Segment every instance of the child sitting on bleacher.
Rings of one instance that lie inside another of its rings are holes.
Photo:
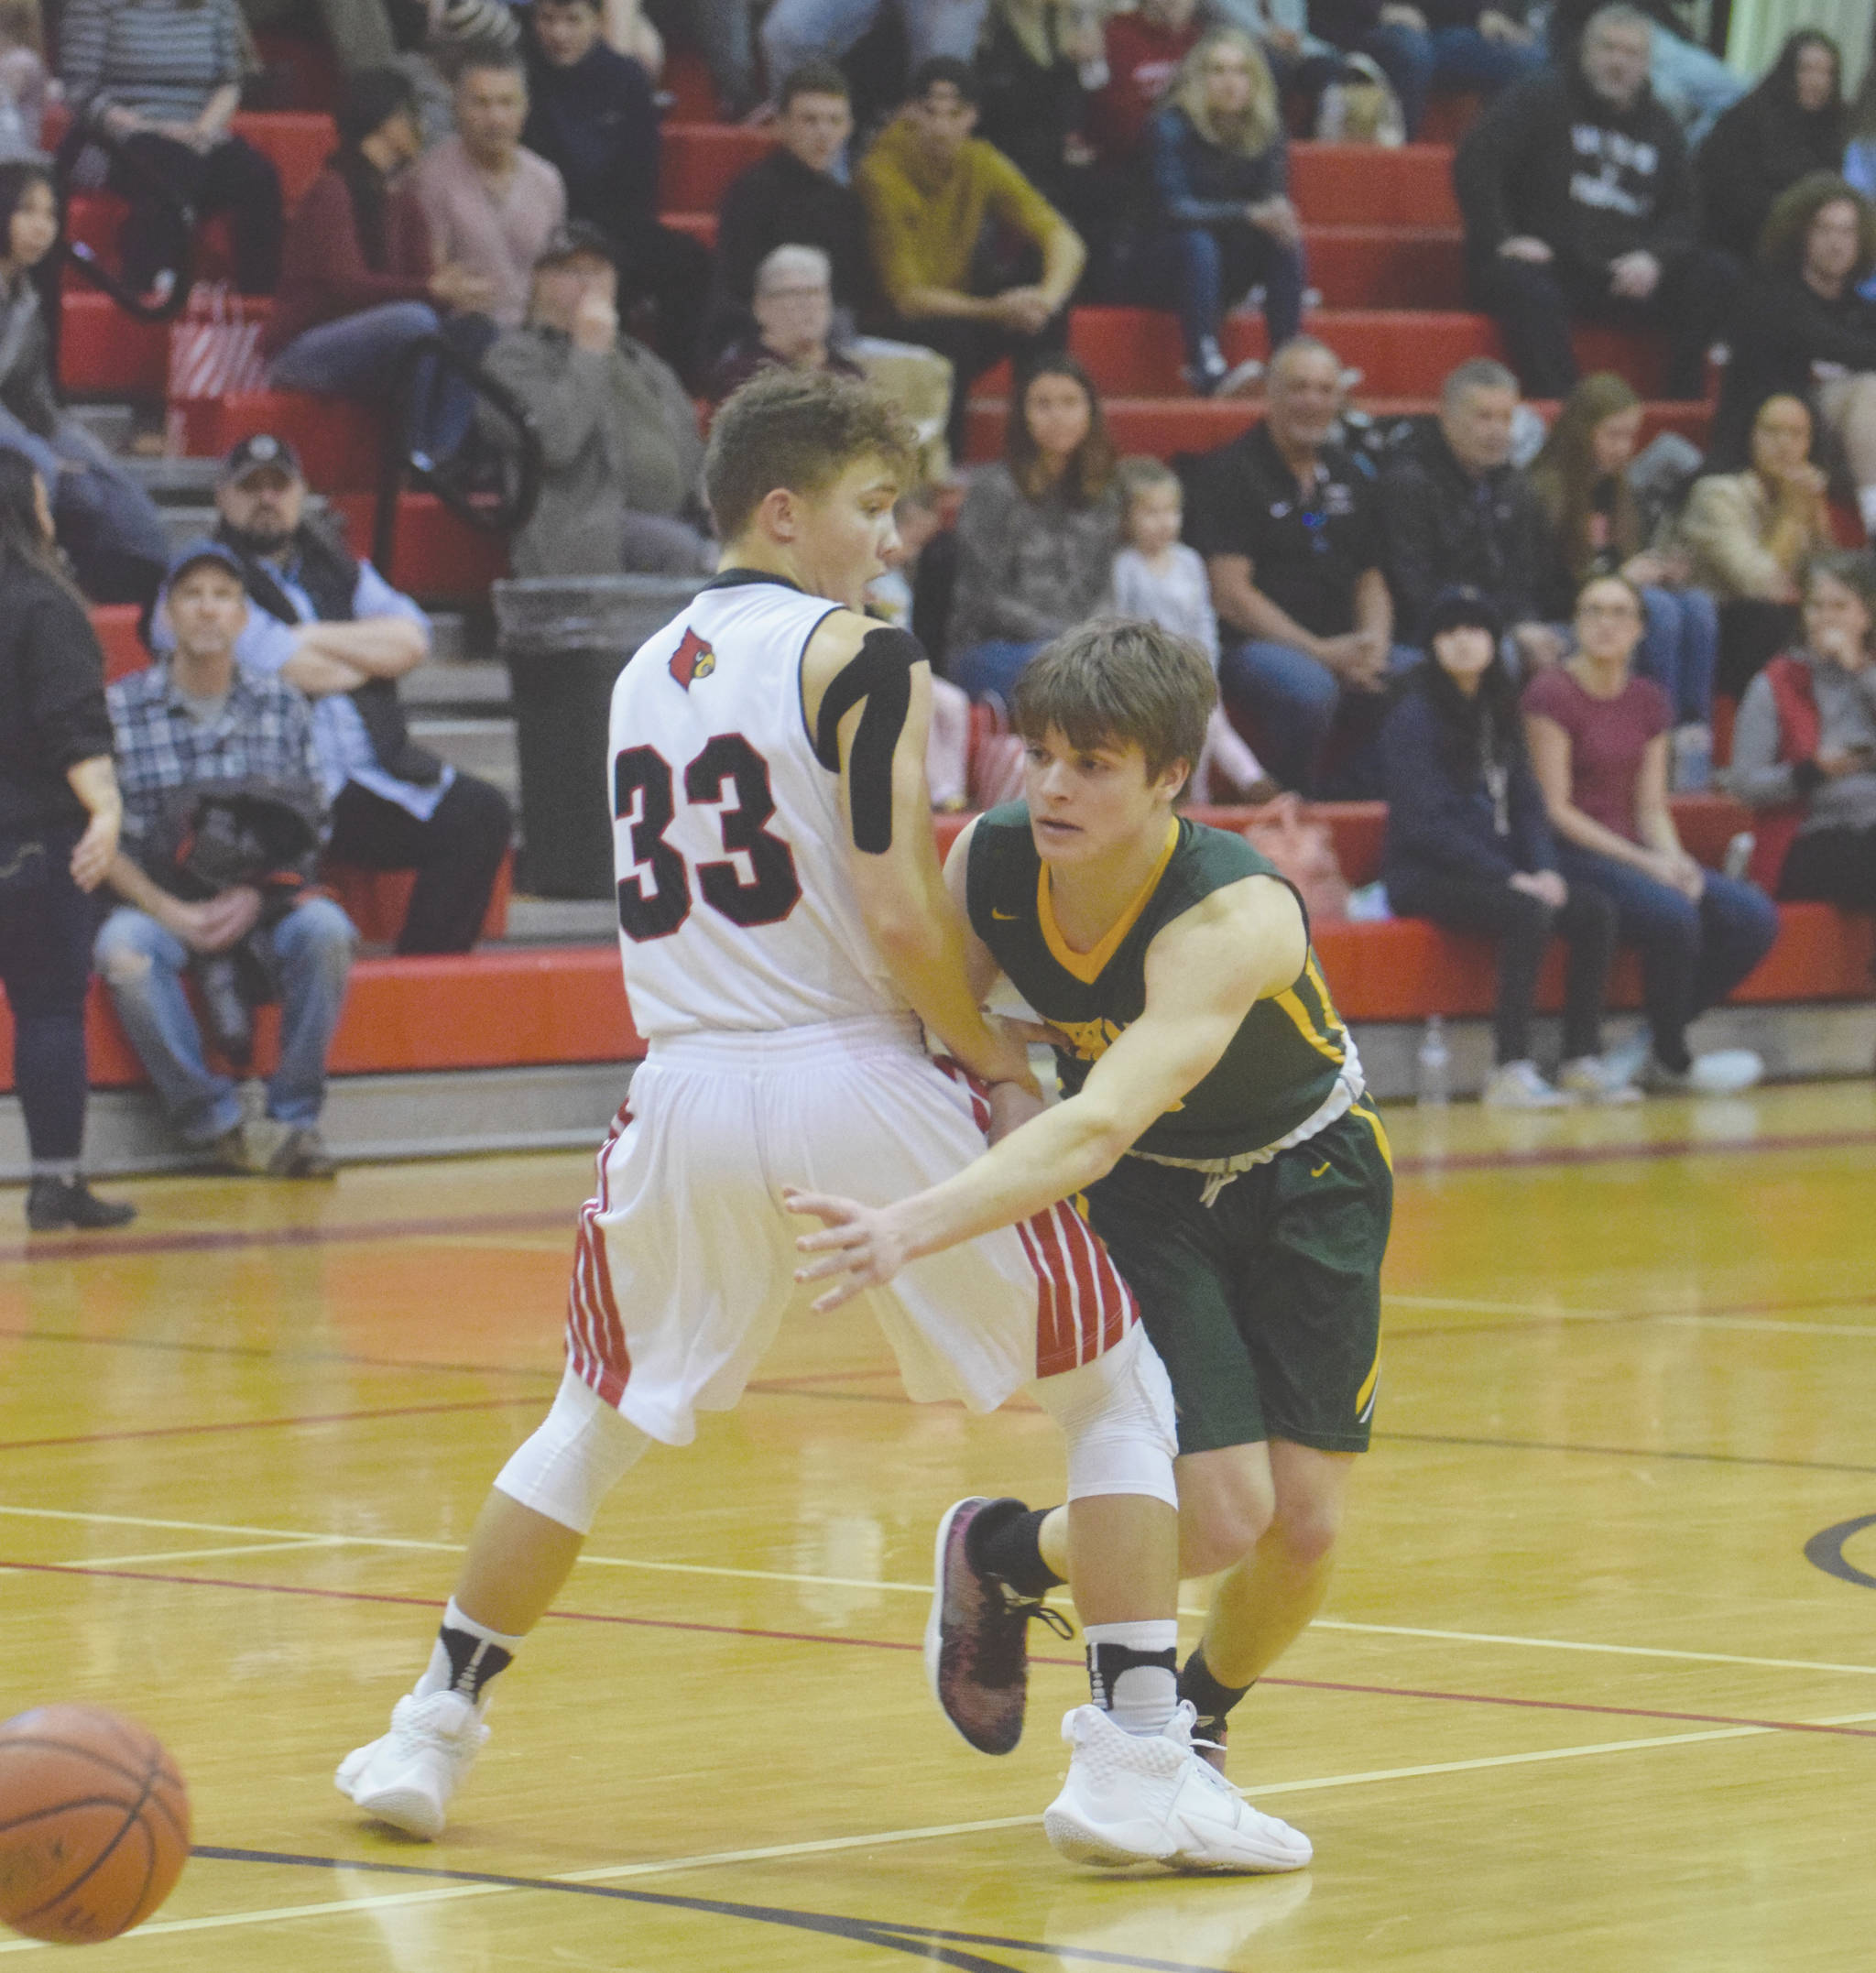
[[[1218,632],[1205,565],[1196,551],[1180,541],[1183,515],[1182,487],[1174,472],[1158,459],[1137,457],[1123,460],[1117,470],[1125,543],[1115,555],[1112,598],[1119,614],[1144,618],[1199,647],[1216,671],[1219,654]],[[1274,784],[1219,705],[1214,707],[1192,786],[1194,800],[1227,803],[1265,799],[1275,791]]]

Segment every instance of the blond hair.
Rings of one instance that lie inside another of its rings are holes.
[[[1169,93],[1170,100],[1182,111],[1201,136],[1215,147],[1249,158],[1263,154],[1282,135],[1281,105],[1273,76],[1257,43],[1240,29],[1227,27],[1206,34],[1193,47],[1182,63]],[[1245,55],[1251,76],[1251,97],[1241,120],[1229,130],[1216,122],[1206,103],[1205,67],[1213,52],[1227,45]]]

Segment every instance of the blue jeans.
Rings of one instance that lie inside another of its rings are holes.
[[[1408,137],[1415,136],[1423,119],[1429,95],[1436,89],[1456,93],[1474,92],[1489,96],[1544,67],[1548,53],[1541,41],[1522,45],[1490,40],[1473,27],[1453,26],[1425,31],[1392,24],[1373,27],[1357,45],[1357,51],[1370,55],[1388,77],[1400,98]]]
[[[989,640],[951,656],[946,667],[946,678],[974,699],[994,692],[1007,703],[1020,674],[1031,659],[1045,648],[1046,638],[1033,641]]]
[[[1346,765],[1354,782],[1366,779],[1371,763],[1363,763],[1386,699],[1384,693],[1346,693],[1339,680],[1325,665],[1297,649],[1271,641],[1248,640],[1222,650],[1219,675],[1222,697],[1233,716],[1254,727],[1253,744],[1264,766],[1282,786],[1306,793],[1316,792],[1321,758],[1338,713],[1345,708],[1376,715],[1361,722],[1369,730]],[[1390,653],[1389,670],[1395,673],[1418,660],[1418,652],[1397,646]]]
[[[382,305],[304,331],[276,355],[267,371],[268,387],[371,400],[385,396],[387,382],[406,351],[422,338],[447,332],[442,319],[428,303],[408,301]],[[474,395],[451,372],[439,378],[434,363],[426,360],[414,374],[411,426],[413,441],[435,460],[450,458],[465,437],[474,412]]]
[[[868,30],[879,15],[884,0],[776,0],[762,21],[759,32],[772,93],[792,70],[815,60],[837,60]],[[969,63],[975,57],[987,10],[987,0],[897,0],[908,40],[908,70],[912,71],[933,57],[946,56]]]
[[[1586,885],[1604,893],[1617,907],[1619,939],[1638,949],[1642,967],[1644,1005],[1656,1059],[1671,1071],[1685,1071],[1690,1059],[1685,1030],[1695,1017],[1725,998],[1760,963],[1778,934],[1778,913],[1772,900],[1753,885],[1708,872],[1698,903],[1629,866],[1559,840],[1558,867],[1569,886]]]
[[[184,990],[183,974],[192,954],[179,939],[146,912],[121,906],[109,916],[94,942],[93,961],[109,989],[119,1019],[157,1088],[172,1128],[191,1145],[204,1146],[241,1122],[242,1107],[233,1081],[207,1068],[199,1028]],[[274,972],[280,981],[282,1013],[279,1066],[267,1085],[267,1113],[295,1128],[316,1124],[324,1100],[326,1056],[341,1013],[357,933],[343,910],[330,899],[315,897],[298,906],[260,939],[270,946]]]
[[[26,456],[44,482],[53,507],[58,540],[71,560],[82,588],[94,603],[152,602],[167,571],[169,552],[166,530],[151,499],[115,458],[74,420],[62,418],[49,440],[40,438],[11,413],[0,408],[0,446]]]
[[[1271,354],[1298,334],[1305,269],[1301,250],[1284,245],[1248,221],[1226,225],[1178,227],[1171,231],[1169,245],[1175,267],[1187,363],[1197,372],[1203,341],[1218,337],[1225,311],[1260,281],[1265,289],[1264,312]],[[1149,279],[1166,257],[1162,254],[1146,256]],[[1160,291],[1158,279],[1151,280],[1155,295]]]
[[[1718,649],[1718,607],[1714,598],[1700,589],[1670,590],[1650,585],[1642,592],[1647,625],[1637,655],[1636,670],[1660,685],[1669,698],[1676,725],[1710,725],[1715,670]]]
[[[1654,95],[1683,125],[1690,152],[1703,140],[1721,114],[1745,93],[1750,84],[1733,72],[1718,55],[1656,25],[1652,32],[1650,85]]]

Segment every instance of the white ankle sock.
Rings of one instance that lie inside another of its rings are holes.
[[[501,1634],[464,1615],[453,1597],[450,1600],[428,1665],[413,1691],[419,1699],[453,1688],[478,1703],[485,1685],[512,1661],[524,1641],[522,1637]]]
[[[1172,1719],[1177,1702],[1177,1624],[1175,1619],[1084,1626],[1093,1703],[1109,1715],[1116,1725],[1132,1735],[1159,1734]]]

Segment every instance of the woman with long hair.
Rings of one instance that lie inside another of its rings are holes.
[[[1379,739],[1389,821],[1382,871],[1391,910],[1398,916],[1427,919],[1455,931],[1491,938],[1498,947],[1493,1069],[1482,1096],[1492,1107],[1557,1108],[1575,1096],[1599,1101],[1627,1101],[1633,1088],[1602,1060],[1600,1028],[1607,981],[1616,945],[1615,908],[1600,892],[1563,879],[1542,795],[1526,754],[1513,680],[1500,649],[1503,624],[1496,607],[1477,589],[1452,588],[1436,597],[1428,621],[1428,658],[1403,676]],[[1569,947],[1561,1065],[1554,1086],[1532,1059],[1532,1021],[1540,966],[1554,934]]]
[[[957,571],[950,626],[948,677],[973,696],[992,692],[1007,700],[1021,669],[1042,645],[1098,610],[1107,599],[1120,524],[1114,451],[1095,385],[1073,357],[1052,354],[1026,373],[1013,394],[1004,458],[974,475],[957,522]]]
[[[1678,789],[1705,785],[1696,764],[1710,759],[1712,693],[1718,645],[1718,610],[1713,596],[1688,583],[1692,566],[1684,553],[1653,551],[1643,540],[1641,515],[1626,473],[1638,447],[1643,411],[1641,398],[1622,378],[1606,371],[1585,378],[1572,392],[1530,471],[1531,483],[1551,523],[1573,593],[1593,575],[1620,573],[1640,589],[1646,614],[1646,628],[1637,659],[1637,670],[1663,686],[1675,716],[1674,784]]]
[[[1704,233],[1708,244],[1750,261],[1775,201],[1792,185],[1814,171],[1837,172],[1843,158],[1849,121],[1841,88],[1842,57],[1837,43],[1819,29],[1803,28],[1790,36],[1763,80],[1718,118],[1694,158],[1701,194]]]
[[[27,1128],[31,1161],[27,1218],[33,1230],[119,1226],[134,1217],[134,1208],[100,1201],[88,1191],[80,1171],[88,1080],[83,1013],[95,917],[91,899],[116,855],[122,811],[112,759],[112,729],[104,697],[103,657],[82,604],[59,565],[46,487],[29,462],[16,452],[0,450],[0,972],[14,1024],[14,1078]]]
[[[1620,938],[1640,949],[1649,1040],[1611,1057],[1624,1081],[1638,1070],[1644,1087],[1665,1092],[1722,1093],[1749,1086],[1763,1074],[1759,1057],[1740,1049],[1695,1059],[1687,1047],[1686,1028],[1699,1013],[1721,1001],[1755,967],[1776,938],[1779,919],[1771,899],[1751,885],[1703,869],[1680,843],[1668,799],[1668,735],[1673,714],[1661,687],[1631,671],[1644,621],[1641,594],[1624,577],[1592,577],[1576,599],[1576,654],[1533,679],[1522,696],[1528,747],[1557,845],[1559,872],[1570,888],[1589,887],[1606,895],[1616,910]]]
[[[1783,393],[1805,400],[1827,447],[1855,485],[1865,530],[1876,535],[1876,304],[1858,290],[1876,267],[1876,209],[1838,174],[1818,171],[1801,180],[1777,199],[1761,236],[1756,265],[1744,288],[1728,339],[1731,349],[1713,430],[1712,456],[1717,466],[1733,468],[1742,460],[1752,419],[1767,398]]]
[[[1732,792],[1757,811],[1752,876],[1781,899],[1824,900],[1862,911],[1876,911],[1876,555],[1838,551],[1816,557],[1806,573],[1801,647],[1774,659],[1751,682],[1740,709],[1729,781]]]
[[[1751,427],[1746,470],[1735,474],[1710,473],[1696,480],[1675,528],[1674,539],[1689,556],[1696,583],[1719,599],[1719,640],[1716,689],[1736,700],[1762,664],[1787,644],[1797,632],[1801,573],[1813,556],[1830,549],[1833,540],[1826,476],[1812,456],[1815,425],[1808,407],[1800,398],[1780,394],[1761,403]]]
[[[1249,35],[1228,27],[1206,35],[1184,59],[1163,107],[1151,118],[1148,138],[1156,223],[1165,243],[1156,258],[1173,261],[1185,345],[1187,380],[1200,394],[1212,395],[1236,380],[1220,347],[1224,313],[1256,284],[1262,284],[1270,354],[1274,355],[1300,329],[1304,273],[1300,219],[1287,193],[1287,147],[1277,90],[1264,58]]]
[[[86,592],[94,601],[149,603],[160,584],[168,560],[168,538],[153,503],[118,461],[60,404],[51,373],[49,343],[37,275],[58,239],[61,222],[51,176],[44,164],[29,160],[0,161],[0,447],[24,457],[51,491],[59,536]]]

